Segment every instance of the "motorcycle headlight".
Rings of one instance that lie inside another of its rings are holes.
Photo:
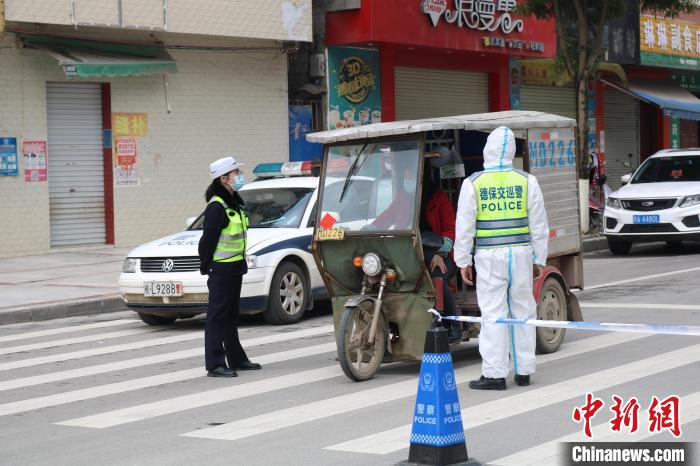
[[[254,255],[248,255],[250,256],[246,256],[246,262],[249,269],[255,268],[257,264],[257,257]]]
[[[606,204],[607,206],[615,208],[622,208],[622,206],[620,200],[616,198],[610,197],[608,197]]]
[[[700,194],[696,194],[696,195],[687,196],[682,199],[680,204],[679,207],[686,207],[695,205],[700,204]]]
[[[369,276],[375,276],[380,273],[382,269],[382,265],[381,260],[377,254],[373,253],[366,253],[362,259],[362,268],[365,274]]]
[[[127,273],[134,273],[138,270],[140,261],[136,258],[126,258],[123,263],[122,272]]]

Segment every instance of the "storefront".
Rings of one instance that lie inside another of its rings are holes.
[[[207,165],[215,159],[231,154],[251,169],[257,162],[286,161],[289,151],[287,76],[287,57],[281,44],[289,40],[311,40],[311,0],[305,1],[299,16],[284,18],[283,0],[274,14],[262,18],[255,5],[205,10],[194,16],[190,5],[174,5],[157,15],[145,4],[130,2],[118,14],[113,2],[95,0],[106,8],[87,8],[83,2],[58,6],[52,1],[6,0],[5,32],[0,33],[0,80],[4,85],[0,97],[0,212],[0,257],[46,253],[56,247],[96,245],[131,246],[184,229],[185,219],[202,212],[205,206],[204,191],[210,180]]]
[[[642,13],[635,18],[638,25],[638,41],[628,41],[639,44],[634,59],[625,61],[626,81],[603,78],[605,139],[604,148],[608,181],[613,190],[621,186],[620,176],[633,171],[647,158],[659,150],[666,148],[697,147],[700,115],[700,101],[694,93],[700,92],[700,15],[683,16],[677,19],[664,18]],[[611,43],[609,48],[614,49],[622,44]]]
[[[576,93],[572,82],[565,70],[559,69],[553,59],[539,59],[521,60],[513,59],[511,63],[511,76],[516,66],[520,77],[519,104],[519,110],[536,110],[576,119]]]
[[[421,2],[408,2],[400,0],[364,0],[359,9],[329,13],[326,19],[326,42],[329,48],[329,126],[334,127],[378,121],[386,121],[508,110],[511,98],[509,57],[551,57],[555,55],[555,36],[553,23],[520,18],[513,11],[517,1],[481,2],[449,2],[445,0],[428,0]],[[341,69],[355,54],[358,47],[375,54],[379,69],[370,81],[379,93],[378,102],[370,109],[361,101],[352,104],[360,113],[359,117],[348,119],[353,113],[352,108],[342,109],[345,88],[342,82],[334,81],[338,75],[347,76]],[[333,55],[340,50],[339,65],[334,66]],[[369,120],[363,111],[372,110]]]

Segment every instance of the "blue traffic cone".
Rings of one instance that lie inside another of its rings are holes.
[[[400,464],[449,465],[457,464],[476,465],[481,463],[469,461],[461,416],[461,411],[448,339],[448,330],[435,322],[432,328],[427,331],[414,412],[408,461]]]

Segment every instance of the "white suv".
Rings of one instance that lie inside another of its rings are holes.
[[[610,251],[615,254],[627,254],[634,242],[666,241],[670,246],[676,246],[685,240],[700,240],[700,149],[671,149],[658,152],[646,160],[634,173],[622,177],[624,185],[608,197],[604,213],[604,230]]]

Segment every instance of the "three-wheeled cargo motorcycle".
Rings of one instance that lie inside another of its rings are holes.
[[[482,150],[489,132],[500,126],[508,126],[516,136],[515,166],[536,176],[543,192],[550,230],[548,266],[534,284],[539,319],[582,321],[580,306],[570,289],[583,287],[577,167],[575,145],[575,120],[545,113],[526,111],[503,112],[381,123],[309,134],[307,140],[325,145],[312,249],[319,270],[331,296],[339,363],[347,376],[356,382],[373,378],[382,363],[421,360],[426,331],[432,325],[428,309],[444,310],[442,284],[431,276],[425,256],[430,240],[419,215],[427,192],[439,189],[447,193],[455,208],[463,178],[483,169]],[[480,316],[474,287],[464,285],[457,273],[448,278],[460,315]],[[565,337],[565,329],[537,327],[537,349],[541,354],[557,351]],[[478,336],[479,324],[460,323],[462,342]]]

